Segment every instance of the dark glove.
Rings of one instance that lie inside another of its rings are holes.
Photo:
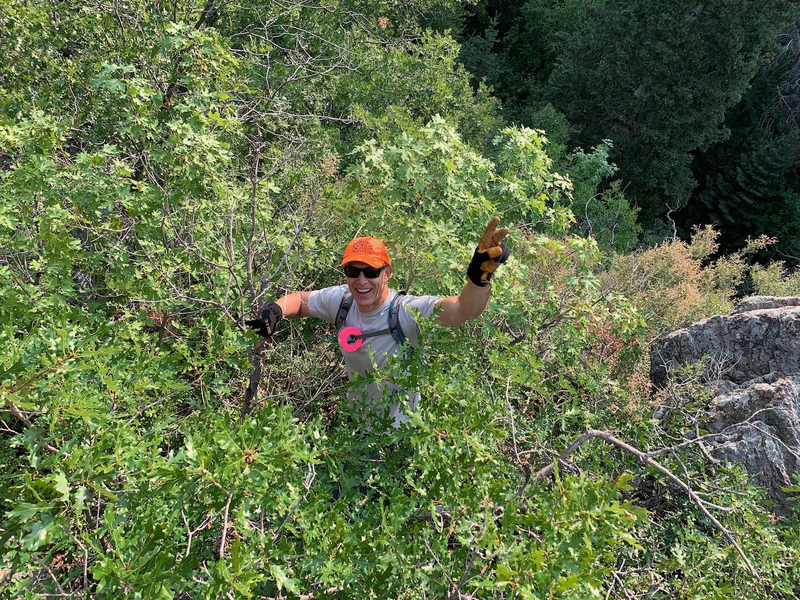
[[[266,338],[272,336],[278,323],[283,317],[283,312],[279,305],[272,303],[262,308],[260,319],[246,320],[245,324],[251,328],[256,329],[258,334]]]
[[[496,231],[496,228],[500,221],[499,217],[494,217],[487,225],[467,270],[467,278],[480,288],[488,284],[496,270],[501,264],[505,263],[510,255],[510,251],[501,240],[509,233],[509,229],[504,227]]]

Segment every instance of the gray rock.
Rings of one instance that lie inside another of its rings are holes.
[[[794,483],[793,474],[800,474],[800,373],[783,376],[777,373],[772,373],[763,377],[747,382],[730,391],[716,396],[709,405],[706,428],[709,433],[719,434],[706,442],[706,448],[714,458],[742,464],[757,484],[766,488],[768,498],[774,503],[774,511],[779,514],[790,514],[791,502],[782,488]]]
[[[746,306],[777,306],[777,300],[794,301],[798,302],[770,308],[754,308],[745,311],[740,308],[732,315],[715,316],[669,334],[654,344],[651,354],[651,381],[658,387],[664,387],[669,373],[682,366],[695,363],[705,357],[710,358],[710,364],[715,372],[708,374],[738,384],[772,372],[789,373],[800,372],[800,298],[769,299],[762,302],[763,297],[748,299]]]
[[[746,298],[741,301],[733,312],[735,314],[756,310],[760,310],[780,308],[795,306],[800,306],[800,297],[787,297],[765,296],[755,296]]]
[[[788,514],[791,503],[781,488],[794,483],[793,475],[800,475],[800,297],[752,297],[743,301],[732,315],[715,316],[669,334],[654,344],[651,353],[651,380],[656,387],[666,387],[670,373],[686,365],[706,359],[705,382],[715,394],[707,408],[706,430],[715,434],[705,445],[713,458],[741,463],[758,484],[764,486],[777,514]]]

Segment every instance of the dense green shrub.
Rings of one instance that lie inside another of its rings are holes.
[[[646,324],[646,297],[678,282],[701,298],[680,319],[724,296],[741,269],[736,260],[724,271],[699,264],[712,250],[713,234],[700,234],[692,244],[659,248],[645,287],[608,286],[598,242],[572,232],[573,183],[553,166],[542,131],[511,127],[495,130],[485,96],[469,96],[447,38],[421,32],[416,21],[437,7],[422,1],[406,12],[386,3],[355,13],[349,5],[194,6],[129,4],[107,13],[92,5],[17,3],[0,8],[0,34],[15,58],[0,73],[0,421],[0,595],[10,598],[77,597],[112,598],[382,597],[582,598],[648,592],[646,576],[667,579],[663,592],[684,597],[711,585],[753,595],[756,587],[723,536],[713,532],[674,486],[668,511],[653,508],[647,486],[655,475],[630,455],[587,443],[543,479],[535,476],[587,429],[607,429],[651,452],[663,447],[665,435],[685,436],[682,422],[656,424],[640,373],[648,330],[674,319],[665,308]],[[444,295],[457,293],[482,226],[495,213],[511,228],[512,257],[495,280],[490,307],[480,319],[453,330],[425,320],[420,352],[396,358],[389,371],[400,387],[420,390],[423,407],[404,428],[378,435],[360,430],[346,406],[341,368],[331,329],[316,322],[283,323],[275,338],[259,345],[242,324],[259,303],[289,289],[309,289],[341,281],[335,268],[344,243],[359,231],[386,237],[396,258],[395,287]],[[748,494],[724,519],[769,578],[790,562],[792,537],[764,519],[759,497],[735,471],[721,475],[688,453],[668,466],[697,485],[736,484]],[[358,60],[369,66],[371,84],[352,93],[364,102],[345,115],[340,112]],[[440,78],[431,62],[422,95],[407,80],[421,64],[415,57],[444,56]],[[367,100],[380,87],[396,120],[387,123]],[[699,567],[721,565],[728,558],[722,582]],[[586,159],[599,169],[606,161],[599,155]],[[391,36],[393,26],[416,34]],[[594,186],[586,172],[576,181]]]

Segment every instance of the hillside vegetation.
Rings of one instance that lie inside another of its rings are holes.
[[[463,11],[459,2],[181,2],[56,2],[5,0],[0,12],[0,245],[0,598],[542,598],[795,598],[800,590],[797,521],[776,518],[741,467],[710,462],[694,439],[705,393],[692,372],[657,393],[648,384],[648,347],[654,338],[703,316],[728,311],[746,276],[750,289],[794,294],[798,285],[777,262],[751,270],[750,257],[775,241],[764,236],[721,256],[717,229],[701,225],[684,241],[673,235],[639,246],[642,228],[609,159],[613,142],[572,149],[548,142],[548,131],[508,121],[495,97],[464,70],[452,33]],[[389,370],[398,386],[421,391],[422,405],[409,424],[380,436],[356,428],[344,400],[347,383],[332,328],[318,321],[283,322],[275,337],[262,343],[243,323],[279,294],[342,283],[338,264],[347,241],[362,233],[383,238],[393,254],[394,288],[443,296],[457,293],[484,224],[494,214],[510,227],[511,258],[494,279],[489,309],[478,319],[452,330],[424,321],[420,351],[395,359]]]

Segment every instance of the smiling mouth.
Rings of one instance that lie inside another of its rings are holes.
[[[359,293],[364,294],[371,292],[372,290],[371,288],[367,289],[357,289],[356,287],[355,291]]]

